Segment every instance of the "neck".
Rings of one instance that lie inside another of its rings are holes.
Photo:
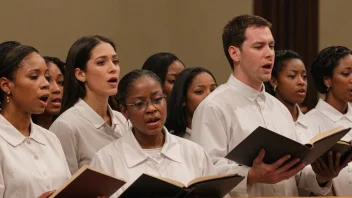
[[[147,135],[143,133],[139,132],[133,132],[136,139],[142,148],[145,149],[161,148],[163,145],[165,141],[165,136],[163,132],[161,132],[156,135],[150,136],[152,135]]]
[[[193,116],[188,113],[186,113],[186,116],[187,128],[192,129],[192,120]]]
[[[83,100],[99,115],[110,125],[111,125],[111,119],[109,114],[108,113],[108,96],[98,96],[98,95],[87,92],[87,93]]]
[[[262,90],[263,82],[258,82],[260,81],[256,82],[252,81],[239,69],[238,69],[233,71],[233,76],[240,81],[250,87],[258,91],[261,91]]]
[[[294,122],[296,122],[298,118],[299,113],[298,112],[297,105],[296,103],[292,103],[285,100],[277,94],[276,93],[276,98],[286,106],[290,113],[292,117]]]
[[[27,112],[24,112],[20,109],[22,108],[16,108],[14,105],[10,104],[9,105],[5,105],[1,111],[1,115],[17,129],[21,134],[25,136],[29,136],[30,134],[31,114]]]
[[[343,114],[345,114],[347,110],[348,104],[349,103],[339,100],[335,97],[333,95],[330,90],[326,95],[325,101],[333,107],[338,111]]]
[[[42,127],[46,129],[49,129],[53,121],[53,116],[50,114],[46,112],[44,112],[44,113],[36,115],[35,114],[36,124],[37,124]]]

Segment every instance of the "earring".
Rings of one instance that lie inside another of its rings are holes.
[[[331,86],[327,86],[327,93],[329,91],[330,87]]]
[[[276,87],[278,86],[274,86],[273,89],[275,93],[276,91]]]
[[[8,94],[6,98],[6,102],[9,103],[10,101],[10,95],[9,97],[10,93],[11,92],[6,93]]]

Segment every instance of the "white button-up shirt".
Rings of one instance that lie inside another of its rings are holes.
[[[204,176],[215,175],[216,172],[210,159],[202,148],[198,145],[188,140],[170,134],[164,126],[165,142],[158,157],[156,156],[157,160],[150,157],[150,155],[143,150],[131,130],[121,138],[117,140],[100,150],[93,158],[90,166],[99,169],[104,172],[113,176],[124,179],[127,183],[119,190],[111,197],[117,197],[131,185],[138,177],[144,173],[171,179],[176,180],[186,185],[190,181],[195,178]]]
[[[294,121],[295,127],[295,129],[296,133],[301,140],[302,143],[305,144],[310,143],[310,140],[316,135],[314,134],[319,132],[319,127],[316,126],[310,123],[306,115],[302,113],[300,109],[297,104],[298,112],[298,117],[296,121],[295,123]]]
[[[111,116],[112,126],[108,125],[103,118],[96,113],[86,102],[80,99],[75,105],[66,111],[55,120],[49,130],[55,133],[59,139],[62,145],[71,173],[75,173],[79,168],[90,163],[91,159],[98,150],[115,140],[121,137],[128,127],[126,118],[119,112],[111,110],[110,105],[108,108],[108,112]]]
[[[31,132],[29,137],[24,136],[10,123],[1,115],[0,116],[0,185],[0,198],[32,198],[37,197],[47,191],[59,188],[70,176],[70,174],[61,145],[57,137],[49,131],[31,122]]]
[[[302,142],[296,135],[292,117],[287,108],[278,100],[263,90],[260,92],[255,90],[244,84],[231,75],[227,83],[219,87],[203,100],[196,110],[193,117],[192,124],[192,133],[191,140],[201,145],[209,154],[217,170],[218,174],[223,173],[237,173],[247,177],[250,168],[245,166],[240,165],[224,158],[229,152],[249,135],[253,131],[259,126],[267,128],[284,136],[297,141]],[[276,184],[259,184],[247,185],[247,178],[229,193],[233,196],[298,196],[297,185],[301,188],[309,188],[310,191],[322,194],[326,194],[332,185],[330,184],[325,188],[320,188],[316,180],[316,176],[309,165],[299,174],[295,177],[280,182]]]
[[[341,113],[329,104],[324,101],[321,98],[315,108],[310,111],[306,114],[306,119],[317,128],[319,128],[319,131],[312,131],[315,135],[322,132],[327,131],[340,126],[347,127],[352,127],[352,110],[351,105],[348,105],[348,109],[346,114]],[[349,163],[349,165],[341,171],[337,177],[333,179],[333,184],[334,194],[338,196],[352,196],[352,163]],[[341,139],[347,141],[352,141],[352,131],[351,131]]]

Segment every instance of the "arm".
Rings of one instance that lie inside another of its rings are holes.
[[[49,130],[56,134],[56,135],[60,141],[65,155],[66,156],[66,160],[68,164],[68,165],[72,175],[73,174],[79,169],[79,165],[78,163],[79,159],[78,150],[78,142],[76,136],[75,130],[67,123],[61,120],[56,120],[52,125]]]
[[[191,140],[197,143],[204,148],[204,150],[208,153],[211,160],[215,167],[217,174],[236,173],[240,175],[247,176],[249,169],[248,167],[238,165],[238,164],[228,160],[224,158],[229,152],[228,148],[228,144],[230,135],[227,125],[230,125],[225,121],[231,119],[225,117],[220,108],[215,105],[206,103],[203,101],[197,108],[194,114],[192,122],[192,131]],[[247,196],[247,185],[246,181],[242,181],[236,188],[236,192],[243,196]]]

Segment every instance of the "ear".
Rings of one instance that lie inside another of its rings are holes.
[[[0,80],[0,86],[1,90],[7,94],[7,93],[11,92],[12,81],[5,77],[1,77]]]
[[[119,107],[120,110],[124,117],[125,117],[128,121],[129,117],[127,110],[125,106],[120,104]]]
[[[329,77],[325,76],[323,81],[325,85],[325,86],[330,87],[331,87],[331,77]]]
[[[85,72],[78,68],[75,68],[74,72],[75,76],[78,80],[82,82],[86,82],[86,79]]]
[[[240,60],[241,52],[240,48],[239,48],[235,46],[231,46],[228,48],[228,52],[231,58],[236,65]]]
[[[273,77],[269,80],[270,85],[273,87],[277,87],[278,83],[277,85],[277,79]]]

